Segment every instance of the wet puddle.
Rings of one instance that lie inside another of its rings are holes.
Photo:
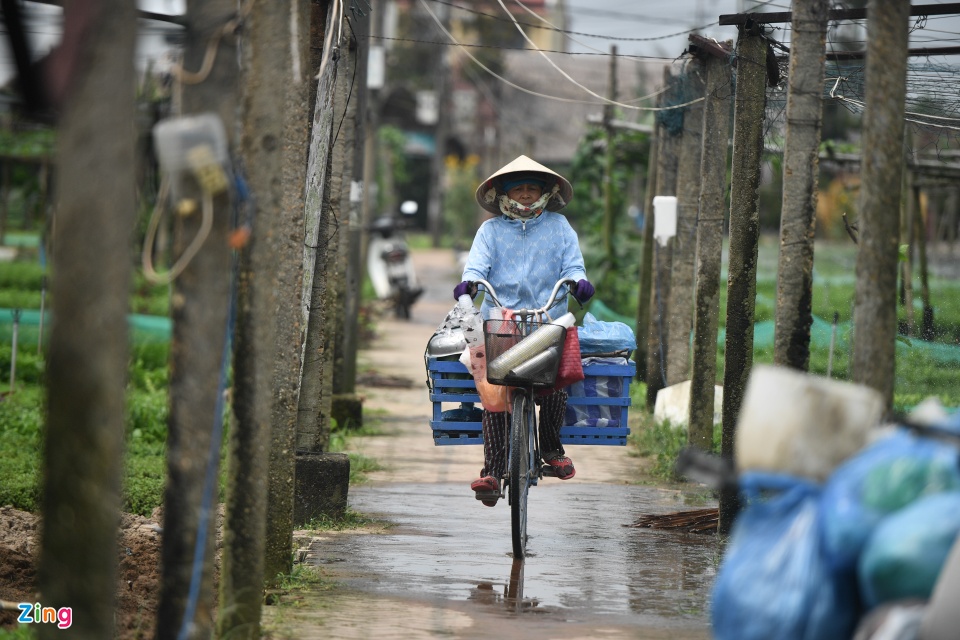
[[[462,484],[396,484],[350,489],[351,509],[393,523],[384,533],[372,535],[338,534],[324,537],[312,545],[308,562],[335,567],[339,578],[349,588],[385,596],[403,596],[481,610],[486,614],[584,622],[600,619],[619,626],[691,631],[695,634],[668,634],[662,637],[709,637],[709,597],[720,555],[716,536],[625,527],[643,514],[670,512],[690,508],[678,503],[675,493],[651,487],[573,482],[562,485],[550,479],[530,491],[528,558],[523,562],[512,560],[509,507],[504,500],[493,509],[480,505]]]

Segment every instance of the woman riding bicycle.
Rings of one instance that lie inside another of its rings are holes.
[[[491,282],[502,305],[510,309],[535,308],[548,299],[555,283],[561,279],[571,279],[577,282],[570,293],[582,304],[594,295],[594,288],[587,279],[577,234],[564,216],[556,213],[571,201],[573,193],[571,184],[557,173],[525,156],[521,155],[486,179],[477,189],[476,198],[482,208],[497,216],[484,222],[476,234],[463,273],[462,282],[453,289],[455,299],[466,293],[476,296],[477,288],[473,281],[481,279]],[[566,409],[567,393],[560,389],[536,398],[540,405],[539,438],[543,459],[563,481],[575,476],[573,461],[566,456],[559,435]],[[483,416],[484,466],[478,479],[471,483],[471,489],[486,496],[499,490],[498,479],[504,475],[508,422],[506,412],[491,412],[484,409]],[[567,312],[567,298],[561,297],[548,312],[551,317],[556,318]],[[486,295],[480,309],[487,319],[494,304]],[[495,506],[496,498],[482,500],[486,506]]]

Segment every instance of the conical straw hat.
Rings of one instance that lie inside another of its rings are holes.
[[[540,173],[547,184],[546,190],[552,189],[554,183],[559,183],[560,187],[557,195],[548,202],[546,208],[551,211],[558,211],[571,201],[573,194],[572,185],[562,176],[550,169],[524,155],[521,155],[494,173],[481,183],[476,192],[476,199],[479,205],[485,210],[495,214],[501,213],[495,197],[503,193],[501,185],[508,174],[519,173]]]

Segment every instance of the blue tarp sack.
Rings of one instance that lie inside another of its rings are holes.
[[[623,322],[609,322],[599,321],[588,311],[583,317],[583,326],[578,327],[578,335],[582,354],[611,354],[626,351],[633,351],[637,346],[636,339],[632,329]]]
[[[859,585],[866,605],[871,608],[887,602],[912,598],[928,600],[960,530],[960,492],[948,492],[924,497],[882,520],[865,544],[858,566]]]
[[[822,554],[820,532],[819,485],[802,478],[768,473],[748,472],[741,476],[740,483],[747,505],[735,521],[730,541],[713,587],[711,613],[714,638],[720,640],[846,640],[852,636],[857,620],[856,581],[854,573],[838,574],[831,571]]]
[[[894,433],[875,442],[839,466],[825,483],[821,503],[823,522],[824,553],[834,568],[845,571],[855,568],[865,543],[883,518],[909,505],[922,497],[950,491],[960,491],[960,451],[952,444],[917,435],[904,429],[898,429]]]

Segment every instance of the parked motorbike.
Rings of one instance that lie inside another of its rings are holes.
[[[423,292],[423,288],[419,286],[407,243],[402,232],[404,221],[393,215],[385,214],[375,220],[369,228],[371,238],[367,256],[367,271],[375,291],[379,299],[391,301],[396,317],[400,319],[409,319],[411,307]],[[404,217],[414,216],[418,209],[416,202],[406,201],[401,205],[400,210]]]

